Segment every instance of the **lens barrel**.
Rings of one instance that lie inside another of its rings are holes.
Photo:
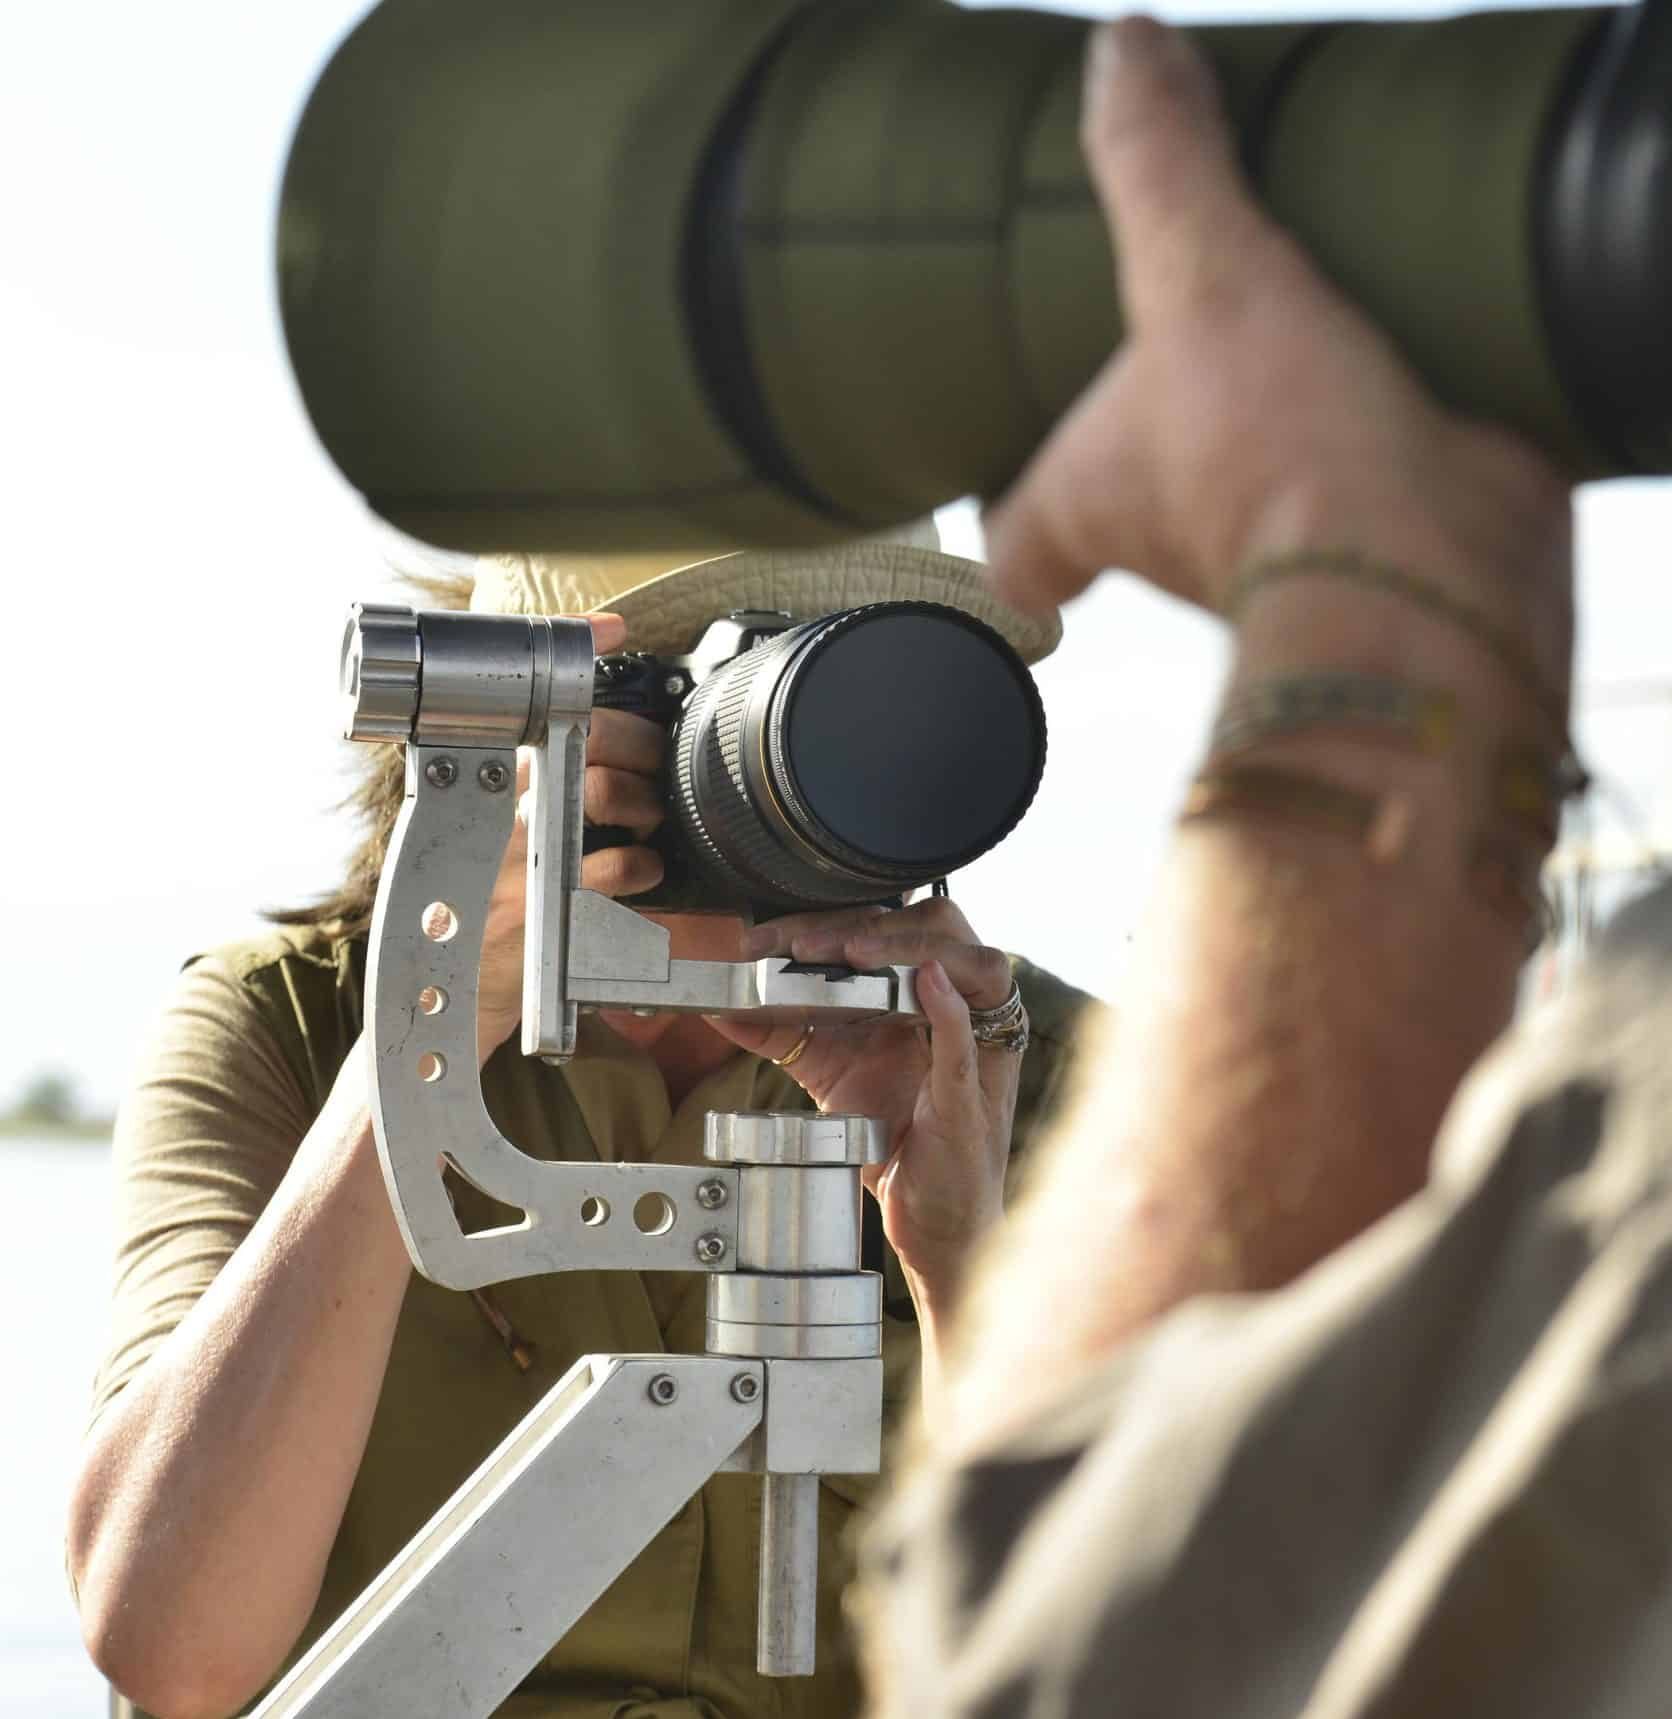
[[[280,303],[292,364],[326,450],[379,514],[416,537],[470,551],[819,544],[881,529],[964,494],[999,492],[1123,338],[1108,234],[1077,145],[1085,19],[912,0],[563,0],[381,0],[339,48],[307,104],[286,169],[279,228]],[[1462,411],[1517,428],[1578,476],[1672,472],[1672,0],[1632,7],[1499,11],[1416,22],[1210,26],[1190,32],[1214,65],[1255,191],[1331,277],[1378,321],[1438,396]]]
[[[693,880],[692,905],[794,909],[888,900],[969,864],[1009,834],[1031,803],[1044,770],[1045,714],[1027,667],[999,634],[964,612],[935,604],[900,602],[864,606],[797,626],[725,663],[693,692],[670,741],[667,836],[684,848]]]

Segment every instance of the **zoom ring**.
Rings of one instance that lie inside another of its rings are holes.
[[[725,795],[715,835],[737,864],[768,880],[786,905],[828,905],[874,901],[890,893],[887,885],[872,875],[850,871],[833,855],[812,852],[778,805],[751,803],[745,748],[755,730],[748,721],[754,688],[764,672],[777,679],[783,658],[793,646],[786,642],[760,651],[763,660],[716,702],[711,728],[714,764],[723,772],[731,791]],[[781,774],[773,778],[775,786],[783,782]]]
[[[770,873],[755,878],[738,869],[715,842],[698,806],[698,780],[728,777],[708,710],[725,677],[713,676],[695,689],[676,729],[672,749],[673,816],[697,870],[703,872],[726,900],[777,899],[785,894],[769,881]],[[795,897],[796,906],[810,905]],[[728,810],[733,795],[727,793]]]

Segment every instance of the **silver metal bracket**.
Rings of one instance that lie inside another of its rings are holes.
[[[592,635],[584,620],[447,614],[361,605],[351,614],[341,662],[350,736],[407,742],[407,795],[387,853],[374,914],[366,987],[373,1126],[397,1221],[419,1271],[454,1289],[567,1269],[695,1270],[710,1273],[706,1356],[588,1356],[567,1374],[255,1711],[265,1719],[334,1719],[411,1712],[475,1719],[493,1710],[700,1485],[722,1470],[763,1474],[757,1665],[770,1676],[810,1675],[815,1661],[819,1474],[876,1471],[880,1453],[882,1366],[880,1280],[860,1270],[861,1168],[887,1156],[883,1127],[863,1117],[765,1113],[710,1116],[701,1166],[534,1160],[499,1132],[483,1102],[477,1041],[479,972],[493,894],[516,812],[517,746],[532,745],[522,1049],[557,1062],[573,1054],[581,1007],[687,1010],[828,1021],[918,1012],[910,969],[853,974],[776,959],[737,963],[673,960],[665,928],[580,885],[585,757],[592,696]],[[467,1234],[447,1192],[449,1169],[514,1212],[503,1225]]]
[[[593,687],[592,631],[583,619],[438,613],[360,604],[351,613],[341,656],[346,732],[357,739],[407,738],[407,796],[392,835],[374,912],[366,988],[374,1130],[397,1218],[416,1266],[435,1281],[458,1289],[564,1269],[726,1270],[737,1254],[735,1174],[684,1167],[552,1163],[531,1158],[498,1132],[482,1101],[477,1036],[479,970],[492,894],[516,814],[517,746],[532,745],[521,1047],[556,1062],[572,1055],[581,1006],[734,1013],[833,1020],[918,1012],[911,969],[835,975],[778,958],[742,963],[672,960],[667,929],[580,884],[585,756]],[[447,1166],[521,1217],[483,1233],[467,1234],[456,1219],[443,1177]],[[704,1186],[719,1179],[727,1195],[717,1209],[699,1203]]]

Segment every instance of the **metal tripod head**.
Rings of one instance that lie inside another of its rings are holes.
[[[814,1668],[819,1474],[875,1472],[881,1455],[881,1278],[860,1269],[861,1168],[887,1156],[883,1125],[864,1117],[783,1113],[710,1113],[701,1166],[533,1160],[498,1132],[483,1102],[476,1042],[478,977],[489,900],[513,824],[518,745],[532,746],[522,1050],[558,1062],[574,1054],[578,1011],[590,1005],[839,1020],[917,1012],[910,969],[857,974],[773,958],[745,964],[672,959],[666,930],[580,884],[585,753],[593,690],[592,631],[585,620],[446,613],[357,604],[349,616],[340,659],[345,731],[352,739],[405,741],[407,796],[389,846],[373,919],[365,998],[374,1132],[397,1220],[418,1270],[461,1290],[534,1273],[574,1269],[693,1270],[709,1274],[705,1355],[584,1356],[267,1698],[262,1718],[442,1711],[467,1719],[490,1712],[696,1489],[722,1469],[764,1474],[756,1665],[766,1675],[809,1675]],[[465,1232],[443,1180],[449,1166],[521,1218],[490,1230]]]
[[[489,900],[515,814],[516,747],[532,746],[522,1037],[524,1053],[560,1061],[574,1054],[578,1011],[595,1006],[830,1020],[917,1012],[911,969],[849,974],[777,957],[744,963],[672,959],[666,929],[580,883],[585,755],[593,692],[593,637],[585,619],[443,613],[361,604],[350,610],[341,653],[345,732],[353,739],[407,742],[407,797],[390,844],[374,916],[367,980],[375,1132],[399,1221],[416,1265],[429,1277],[456,1289],[562,1269],[729,1270],[735,1255],[735,1193],[727,1172],[693,1167],[587,1166],[585,1172],[664,1194],[674,1218],[651,1233],[597,1219],[596,1198],[613,1214],[633,1211],[639,1196],[574,1191],[582,1167],[532,1160],[500,1135],[482,1102],[476,1050],[477,978]],[[469,1236],[460,1230],[444,1188],[438,1147],[460,1175],[525,1215],[524,1223]],[[702,1191],[719,1185],[728,1196],[718,1207],[702,1204]]]

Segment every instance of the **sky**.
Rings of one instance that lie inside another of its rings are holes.
[[[149,7],[65,2],[13,20],[0,80],[0,367],[7,504],[0,525],[10,574],[0,635],[0,729],[11,739],[8,836],[0,854],[7,927],[0,1105],[35,1071],[75,1072],[94,1104],[113,1102],[182,959],[251,930],[259,906],[302,901],[334,879],[349,833],[327,810],[346,786],[349,747],[335,738],[335,654],[346,604],[384,591],[389,543],[318,449],[285,370],[273,301],[272,214],[288,136],[313,74],[361,8],[338,0],[243,8],[185,0]],[[1052,728],[1047,785],[1019,835],[957,882],[978,931],[1097,991],[1112,991],[1176,801],[1202,737],[1225,647],[1215,622],[1113,576],[1069,612],[1066,645],[1039,673]],[[1580,734],[1647,828],[1672,825],[1668,544],[1672,539],[1672,484],[1611,485],[1581,495],[1582,685],[1595,695]],[[980,552],[973,508],[946,516],[947,547]],[[1204,17],[1206,8],[1172,5],[1171,17]]]

